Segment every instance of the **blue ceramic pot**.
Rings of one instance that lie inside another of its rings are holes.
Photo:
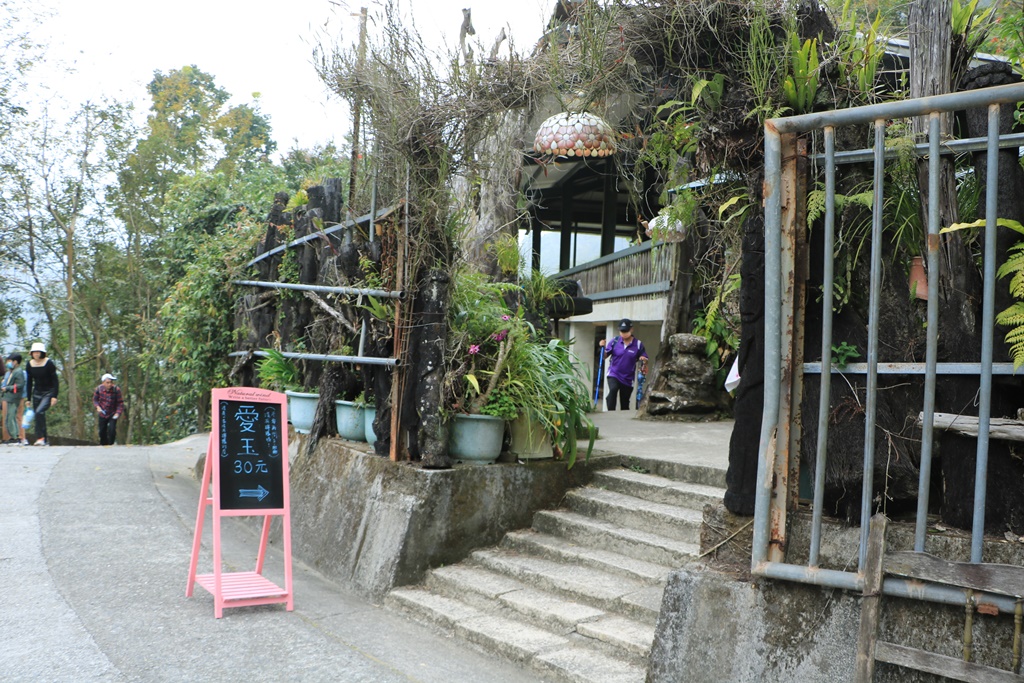
[[[297,432],[305,434],[310,433],[319,399],[319,394],[285,391],[288,398],[288,404],[289,420]]]
[[[335,400],[336,421],[338,433],[342,438],[353,441],[366,441],[363,405],[357,405],[352,401]]]
[[[376,416],[376,410],[375,406],[366,406],[363,411],[364,427],[364,439],[372,446],[377,440],[377,436],[373,428],[373,423]]]
[[[467,464],[490,464],[497,460],[501,452],[505,422],[502,418],[484,415],[464,415],[460,414],[455,416],[451,424],[449,454],[453,458]]]

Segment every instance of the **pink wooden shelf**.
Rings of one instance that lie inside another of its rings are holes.
[[[288,592],[256,572],[221,573],[222,596],[226,606],[244,606],[240,602],[244,601],[245,605],[265,604],[286,601],[288,597]],[[216,595],[214,573],[196,575],[196,582],[212,594]]]

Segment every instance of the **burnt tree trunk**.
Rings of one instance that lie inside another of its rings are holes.
[[[726,508],[734,514],[753,516],[756,495],[758,456],[764,397],[764,267],[764,217],[762,212],[750,212],[743,224],[740,303],[741,333],[738,362],[741,379],[736,391],[734,410],[735,425],[730,439],[728,468],[726,476],[727,489],[723,501]],[[751,183],[750,197],[760,197],[756,183]]]
[[[252,290],[241,297],[236,314],[236,327],[244,332],[235,350],[250,351],[271,346],[273,333],[276,327],[278,310],[278,293],[271,291]],[[275,193],[273,205],[266,219],[267,225],[265,235],[257,246],[255,255],[259,256],[277,247],[282,242],[278,226],[290,224],[292,217],[284,210],[290,197],[284,192]],[[254,386],[258,383],[252,357],[242,359],[232,370],[231,377],[237,386]],[[260,281],[277,281],[281,255],[275,255],[258,262],[254,267],[254,278]]]
[[[453,465],[448,452],[449,437],[447,424],[442,421],[442,386],[445,370],[444,360],[447,335],[447,312],[450,290],[450,275],[444,270],[424,270],[421,276],[413,315],[417,323],[410,345],[413,353],[413,368],[411,385],[415,388],[414,397],[414,412],[406,411],[406,415],[415,415],[419,427],[416,433],[416,447],[424,468],[448,468]]]

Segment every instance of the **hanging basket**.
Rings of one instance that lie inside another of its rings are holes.
[[[535,136],[534,149],[537,153],[555,156],[580,157],[606,157],[616,152],[616,134],[609,124],[599,117],[587,112],[572,113],[564,112],[548,118],[542,123]]]

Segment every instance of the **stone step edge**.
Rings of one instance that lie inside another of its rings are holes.
[[[711,499],[711,501],[720,500],[725,496],[726,489],[722,487],[667,478],[656,474],[636,472],[625,468],[596,470],[590,486],[598,486],[603,482],[610,480],[617,483],[622,482],[655,489],[676,491],[682,494]]]
[[[539,649],[526,658],[510,657],[502,653],[503,648],[490,646],[475,638],[465,639],[491,656],[496,654],[521,665],[532,666],[532,660],[568,646],[582,648],[628,667],[645,666],[651,647],[640,653],[630,641],[614,642],[576,631],[564,634],[554,632],[530,621],[518,618],[521,614],[512,610],[511,617],[506,611],[512,609],[502,605],[495,605],[501,609],[486,611],[453,598],[441,595],[419,586],[394,588],[385,598],[385,606],[408,615],[425,626],[439,630],[445,635],[462,637],[460,632],[469,630],[466,623],[486,617],[507,622],[516,627],[526,626],[555,638],[564,639],[567,643]],[[460,611],[463,615],[453,618],[444,612],[444,608]],[[628,619],[620,615],[607,615],[620,619]]]
[[[679,540],[633,527],[567,510],[541,510],[534,515],[534,528],[541,532],[572,540],[553,531],[546,531],[547,521],[551,520],[554,526],[564,526],[575,527],[586,532],[609,536],[614,542],[644,547],[657,554],[683,555],[691,559],[696,559],[701,551],[698,544]]]
[[[553,584],[542,574],[539,583],[532,585],[515,576],[510,575],[487,561],[494,555],[494,551],[476,551],[491,554],[471,556],[468,561],[471,565],[461,567],[475,573],[488,574],[502,579],[511,585],[509,590],[492,594],[486,590],[473,585],[472,581],[463,580],[433,570],[423,589],[450,600],[455,600],[483,613],[499,612],[545,630],[562,634],[577,633],[582,637],[591,638],[578,631],[579,625],[603,619],[616,618],[634,622],[641,626],[653,626],[658,616],[644,613],[646,620],[636,615],[640,608],[621,597],[610,603],[598,603],[586,594],[568,591]],[[536,614],[528,607],[517,603],[513,594],[520,591],[542,594],[558,603],[585,607],[598,613],[593,616],[576,620],[570,620],[554,611],[536,607]],[[632,649],[613,643],[607,643],[609,652],[619,655],[633,656]],[[651,584],[642,588],[657,586],[663,588],[663,584]]]
[[[530,528],[508,532],[499,546],[529,551],[563,561],[573,561],[598,569],[640,581],[664,583],[673,568],[663,564],[631,556],[612,550],[595,547],[589,544],[581,544],[559,536]],[[630,567],[631,562],[646,565],[647,573],[640,573],[640,567]],[[620,564],[613,564],[617,560],[621,560]],[[612,557],[601,557],[607,555]]]
[[[620,455],[620,461],[623,468],[630,469],[641,468],[652,474],[672,480],[726,488],[726,469],[708,466],[669,461],[644,456]]]
[[[638,584],[635,591],[612,597],[603,597],[580,592],[547,572],[537,571],[530,567],[520,565],[516,568],[530,577],[530,585],[535,588],[557,596],[599,609],[607,613],[625,617],[642,623],[647,619],[655,622],[658,616],[657,612],[651,614],[648,609],[638,604],[629,602],[628,597],[646,590],[659,588],[658,584]],[[505,565],[516,565],[515,560],[499,550],[489,549],[474,551],[467,560],[473,564],[485,567],[496,573],[507,576],[526,583],[522,578],[513,574]],[[622,578],[603,571],[612,579]]]
[[[638,512],[652,515],[670,520],[698,526],[703,523],[703,514],[694,509],[650,501],[627,494],[609,490],[590,487],[584,487],[568,491],[565,500],[582,499],[610,507],[619,508],[631,513]]]

